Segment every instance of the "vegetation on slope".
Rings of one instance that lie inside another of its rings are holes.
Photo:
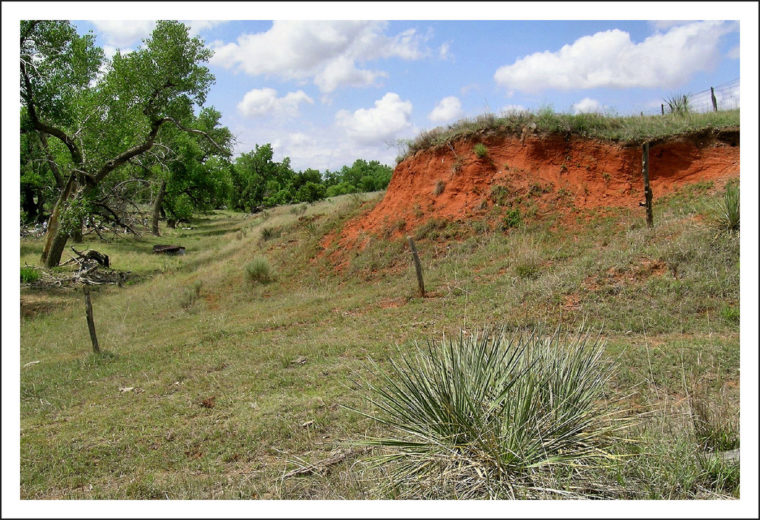
[[[93,290],[94,313],[103,355],[92,355],[79,291],[22,288],[22,300],[35,304],[21,321],[21,497],[26,498],[393,498],[397,496],[428,496],[412,489],[389,491],[389,473],[368,463],[350,441],[389,435],[389,431],[345,407],[372,412],[365,395],[352,381],[382,383],[369,358],[383,371],[416,340],[470,333],[473,329],[496,323],[516,332],[561,325],[570,332],[586,327],[604,331],[605,358],[621,367],[607,386],[606,400],[623,402],[639,420],[610,451],[625,456],[600,468],[559,468],[550,475],[553,490],[615,498],[698,498],[739,496],[738,464],[714,454],[738,447],[739,318],[739,244],[736,232],[718,230],[716,204],[724,194],[721,187],[702,183],[655,204],[655,228],[648,230],[636,208],[601,214],[571,232],[552,230],[549,222],[528,219],[505,231],[476,228],[478,223],[445,223],[417,239],[430,297],[417,298],[413,268],[403,241],[375,240],[351,256],[344,270],[335,272],[322,238],[373,202],[354,194],[305,206],[280,207],[251,217],[222,211],[193,222],[193,229],[162,230],[163,240],[187,245],[186,256],[166,258],[150,253],[154,238],[83,244],[109,253],[116,268],[142,273],[146,280]],[[246,266],[260,255],[278,276],[267,284],[247,282]],[[22,238],[22,260],[38,257],[41,240]]]

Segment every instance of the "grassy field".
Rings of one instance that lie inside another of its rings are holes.
[[[429,297],[418,298],[413,264],[405,242],[375,238],[364,251],[351,252],[347,268],[336,272],[321,245],[322,237],[380,200],[382,193],[338,197],[307,206],[279,207],[255,216],[218,211],[191,222],[192,229],[162,229],[163,236],[81,244],[110,255],[113,268],[135,274],[123,287],[103,286],[93,290],[94,315],[103,355],[91,355],[81,290],[22,287],[21,354],[21,498],[26,499],[344,499],[399,498],[404,491],[389,491],[387,468],[372,466],[369,452],[352,442],[383,433],[383,427],[350,409],[369,410],[364,382],[379,383],[369,358],[382,369],[415,341],[469,332],[494,323],[520,333],[536,327],[601,330],[606,360],[618,364],[606,399],[635,420],[613,447],[618,456],[592,472],[596,497],[649,499],[738,498],[739,466],[714,454],[739,447],[739,235],[720,230],[714,221],[723,187],[701,183],[655,203],[655,228],[647,229],[641,207],[589,215],[570,229],[556,229],[552,222],[527,219],[514,229],[489,231],[476,222],[433,226],[416,234]],[[561,491],[585,494],[573,468],[553,474],[553,486]],[[42,240],[21,239],[21,264],[37,265]],[[185,245],[185,256],[167,257],[150,254],[157,242]]]

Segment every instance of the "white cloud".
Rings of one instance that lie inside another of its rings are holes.
[[[395,57],[407,60],[419,59],[428,52],[422,47],[426,38],[417,34],[412,28],[394,36],[385,35],[387,23],[375,21],[275,21],[270,29],[264,32],[240,35],[235,42],[226,43],[217,41],[210,44],[215,53],[211,61],[213,65],[236,69],[252,76],[263,75],[288,80],[313,80],[322,92],[330,92],[342,86],[365,86],[374,85],[377,79],[386,75],[381,71],[362,69],[357,65],[372,60]]]
[[[690,21],[678,20],[650,20],[649,23],[650,26],[658,30],[666,30],[676,26],[686,24]]]
[[[461,107],[461,103],[457,97],[453,96],[449,96],[442,99],[431,112],[428,116],[429,120],[436,123],[442,123],[461,118],[464,113]]]
[[[115,20],[100,20],[92,22],[105,40],[106,44],[118,48],[128,47],[138,43],[151,34],[155,26],[155,21]]]
[[[247,92],[237,106],[240,113],[247,117],[253,118],[277,115],[281,115],[293,117],[298,115],[299,104],[306,102],[312,105],[314,101],[300,89],[296,92],[291,92],[282,97],[277,98],[277,90],[270,88],[264,88],[262,89],[254,89]]]
[[[189,34],[192,36],[197,36],[201,32],[210,29],[219,25],[226,22],[221,20],[194,20],[182,22],[189,27]]]
[[[576,103],[572,105],[573,114],[590,113],[600,113],[604,111],[604,107],[596,100],[587,97]]]
[[[729,59],[739,59],[740,57],[740,46],[738,45],[730,49],[726,55]]]
[[[441,44],[438,50],[439,59],[444,60],[453,60],[453,56],[450,50],[450,43],[446,42]]]
[[[493,76],[495,80],[501,87],[533,92],[547,88],[562,89],[584,89],[604,87],[622,88],[633,87],[661,87],[674,88],[684,84],[695,72],[711,70],[720,59],[718,40],[726,33],[737,29],[735,24],[716,21],[706,21],[673,27],[667,32],[654,34],[640,43],[633,43],[628,33],[617,29],[596,33],[590,36],[584,36],[554,52],[538,52],[519,59],[512,64],[500,67]]]
[[[356,110],[352,113],[346,110],[340,110],[335,116],[337,125],[346,131],[347,135],[352,139],[362,144],[385,143],[397,138],[403,133],[413,128],[410,119],[413,104],[409,101],[404,101],[395,93],[389,92],[382,99],[375,101],[374,108]]]

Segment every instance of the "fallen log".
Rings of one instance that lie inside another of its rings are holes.
[[[102,266],[108,268],[110,265],[110,261],[108,256],[99,252],[95,250],[87,250],[83,252],[79,252],[72,246],[71,248],[80,258],[89,260],[93,260]]]
[[[153,245],[153,253],[158,254],[169,254],[173,255],[180,254],[180,255],[185,254],[185,246],[167,245]]]

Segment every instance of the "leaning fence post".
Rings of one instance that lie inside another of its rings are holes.
[[[648,227],[653,227],[652,198],[652,192],[649,180],[649,142],[645,142],[642,146],[642,170],[644,182],[645,205],[646,209],[646,219]]]
[[[419,292],[420,296],[424,298],[425,296],[425,292],[422,269],[421,263],[419,258],[418,253],[413,240],[411,236],[407,236],[410,247],[412,254],[415,266],[418,284]]]
[[[712,101],[713,109],[716,113],[718,111],[717,102],[716,96],[715,96],[713,87],[710,87],[711,93],[711,99]]]
[[[85,298],[86,316],[89,332],[91,339],[94,353],[99,354],[100,352],[94,324],[93,314],[90,296],[89,285],[83,285],[83,290]]]
[[[661,115],[664,115],[665,113],[664,108],[664,104],[661,104]]]

